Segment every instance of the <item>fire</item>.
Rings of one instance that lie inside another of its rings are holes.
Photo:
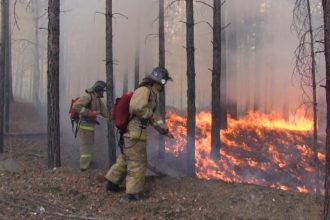
[[[231,182],[257,184],[285,190],[293,190],[301,192],[308,192],[316,190],[316,185],[322,185],[321,176],[316,178],[315,174],[314,153],[311,148],[312,144],[311,138],[313,126],[313,120],[302,115],[289,117],[286,121],[277,113],[273,113],[268,115],[257,112],[250,112],[245,116],[238,120],[231,118],[228,114],[228,128],[220,133],[221,140],[220,159],[216,161],[210,157],[211,147],[211,114],[208,112],[199,112],[196,116],[196,147],[195,151],[196,159],[195,165],[197,177],[203,179],[216,179]],[[186,118],[171,111],[167,116],[167,122],[171,130],[174,131],[175,140],[169,140],[166,144],[166,152],[167,152],[177,157],[185,153],[186,137]],[[325,153],[318,152],[317,157],[323,166],[325,162]]]

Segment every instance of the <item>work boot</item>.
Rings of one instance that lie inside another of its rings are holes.
[[[143,193],[137,193],[135,194],[127,194],[128,200],[131,201],[139,201],[144,200],[148,198],[147,194]]]
[[[121,190],[118,184],[115,184],[110,181],[107,182],[106,190],[112,192],[120,192]]]

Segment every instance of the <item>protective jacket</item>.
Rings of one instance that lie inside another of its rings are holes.
[[[124,137],[128,137],[132,139],[137,140],[146,141],[147,137],[146,127],[147,127],[154,113],[157,109],[157,96],[156,91],[150,88],[143,86],[135,90],[130,102],[129,108],[131,116],[132,117],[127,127],[127,131],[124,135]]]
[[[89,168],[91,163],[92,155],[92,148],[94,144],[94,134],[96,121],[95,119],[91,119],[87,117],[89,111],[96,111],[96,113],[106,118],[107,116],[107,111],[106,107],[99,97],[98,98],[91,88],[84,91],[87,93],[82,96],[74,103],[73,108],[80,114],[79,131],[80,153],[80,169],[85,170]]]
[[[106,118],[108,117],[107,115],[107,111],[106,107],[99,97],[98,99],[96,95],[91,89],[88,89],[84,91],[87,93],[82,96],[74,103],[73,107],[78,113],[79,111],[81,123],[80,124],[80,129],[84,130],[93,131],[95,130],[95,120],[92,120],[87,117],[88,112],[91,111],[96,111],[96,113],[101,115]]]

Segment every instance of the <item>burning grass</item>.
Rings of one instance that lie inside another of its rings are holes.
[[[245,116],[238,120],[236,120],[228,116],[228,128],[225,130],[221,130],[221,139],[222,143],[220,153],[221,157],[217,162],[210,158],[211,131],[211,114],[208,112],[201,112],[196,115],[196,177],[203,179],[216,179],[229,182],[248,183],[262,185],[285,190],[292,190],[302,192],[316,192],[316,187],[323,185],[323,173],[317,176],[314,160],[314,154],[312,150],[312,132],[313,124],[312,119],[306,117],[302,115],[291,117],[287,120],[283,119],[279,114],[275,113],[267,115],[257,112],[250,112]],[[175,113],[171,112],[167,118],[170,128],[174,132],[175,140],[166,142],[166,151],[171,154],[179,156],[185,152],[186,138],[186,118]],[[319,166],[323,169],[325,161],[324,153],[318,151]],[[318,146],[323,146],[320,142]]]

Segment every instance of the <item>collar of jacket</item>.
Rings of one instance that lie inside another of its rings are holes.
[[[93,90],[87,89],[86,88],[85,92],[90,95],[92,95],[90,96],[95,99],[99,99],[101,98],[97,97],[97,95]]]
[[[85,92],[90,94],[94,93],[94,89],[92,88],[87,88],[85,91]]]
[[[155,95],[159,94],[158,93],[158,92],[155,86],[151,86],[150,91]]]

